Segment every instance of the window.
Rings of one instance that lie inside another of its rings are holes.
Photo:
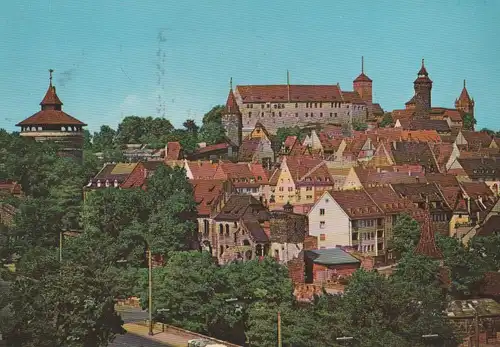
[[[223,226],[221,223],[219,226],[219,234],[222,235],[223,235]]]
[[[249,119],[252,115],[252,112],[249,112],[248,115]]]
[[[380,252],[380,250],[383,250],[383,243],[379,243],[377,244],[377,248]]]
[[[333,115],[333,113],[330,113],[330,117],[334,116]]]
[[[307,194],[306,199],[312,199],[312,195],[308,195]]]
[[[288,187],[288,192],[292,192],[293,191],[293,187]]]
[[[357,232],[353,232],[352,235],[352,240],[358,240],[358,233]]]
[[[230,232],[230,228],[229,224],[226,224],[226,236],[229,236]]]
[[[261,117],[264,117],[264,112],[262,112],[261,115]]]
[[[295,103],[295,108],[298,108],[298,103]]]
[[[308,117],[308,113],[306,111],[305,116]]]
[[[264,108],[264,104],[261,104],[261,108],[263,109]]]
[[[378,230],[377,233],[377,238],[382,238],[383,236],[383,230]]]
[[[315,102],[314,107],[317,108],[318,106],[317,102],[316,104]]]
[[[282,115],[281,110],[279,113],[279,117],[283,116]]]
[[[320,234],[320,241],[325,241],[326,239],[326,235],[324,234]]]
[[[325,209],[321,208],[323,209],[320,209],[319,213],[321,216],[325,215]]]
[[[323,117],[323,113],[320,113],[320,117]]]
[[[284,191],[284,187],[279,187],[279,191]]]
[[[298,113],[297,111],[295,114],[295,115],[297,118],[299,114]]]
[[[320,221],[320,228],[323,229],[325,228],[325,221]]]
[[[275,116],[275,112],[273,110],[272,114],[273,118]]]
[[[337,113],[334,113],[334,117],[337,117]]]
[[[312,191],[312,187],[311,186],[307,186],[309,187],[306,187],[306,191]]]

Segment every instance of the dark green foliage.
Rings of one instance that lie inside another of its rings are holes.
[[[368,125],[364,122],[359,121],[355,120],[352,122],[352,126],[355,131],[364,131],[368,129]]]
[[[202,120],[203,124],[204,125],[210,123],[221,123],[221,119],[223,111],[224,111],[225,107],[224,105],[216,105],[208,112],[204,115]]]
[[[463,126],[464,130],[468,130],[473,131],[476,124],[477,124],[477,120],[473,117],[473,115],[467,113],[467,114],[464,115],[462,119],[463,121]]]
[[[220,122],[210,122],[203,124],[198,135],[200,142],[204,142],[208,145],[214,145],[212,144],[222,143],[226,137],[225,130]]]
[[[384,115],[380,124],[380,127],[389,127],[393,125],[394,123],[393,117],[391,112],[385,112]]]
[[[296,126],[296,127],[283,128],[279,128],[277,131],[275,140],[279,145],[279,147],[281,147],[288,136],[297,136],[300,141],[304,138],[306,134],[305,133],[300,127]]]
[[[395,251],[399,254],[403,255],[406,253],[413,251],[419,241],[421,230],[419,223],[407,214],[404,214],[397,216],[397,221],[393,228],[393,237],[389,243],[389,248]]]

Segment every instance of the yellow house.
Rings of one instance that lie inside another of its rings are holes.
[[[264,126],[259,122],[258,121],[255,125],[254,129],[251,132],[248,137],[250,139],[265,139],[269,141],[270,141],[270,137],[268,132]]]
[[[343,185],[341,190],[345,190],[360,189],[363,187],[361,182],[353,166],[352,168],[350,168],[349,172],[346,177]]]

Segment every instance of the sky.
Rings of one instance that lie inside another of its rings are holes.
[[[76,1],[56,0],[18,1],[0,1],[0,32],[2,36],[0,47],[0,92],[1,98],[0,128],[15,130],[15,124],[37,112],[48,86],[49,68],[54,69],[54,82],[65,112],[89,124],[88,129],[95,132],[103,123],[115,127],[126,116],[165,116],[177,127],[188,117],[199,121],[213,105],[226,103],[230,76],[234,84],[284,84],[289,69],[291,84],[340,84],[342,90],[352,90],[352,80],[360,73],[361,56],[365,57],[365,72],[373,81],[374,99],[387,111],[401,108],[413,96],[413,83],[423,58],[433,84],[432,106],[453,107],[466,78],[468,91],[476,103],[475,114],[480,128],[500,129],[498,102],[500,98],[500,0],[413,0],[409,1],[369,0],[333,0],[283,1],[263,0],[243,1],[157,0],[84,0]]]

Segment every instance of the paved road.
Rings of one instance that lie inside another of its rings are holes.
[[[109,347],[172,347],[174,346],[163,343],[156,342],[149,339],[132,334],[124,334],[126,335],[121,335],[116,338],[114,342],[107,346]]]
[[[128,333],[126,334],[117,336],[114,342],[107,347],[173,347],[170,345],[150,340],[151,339]],[[121,307],[117,309],[125,323],[130,323],[144,320],[148,318],[148,313],[139,309],[131,308],[123,308]]]

